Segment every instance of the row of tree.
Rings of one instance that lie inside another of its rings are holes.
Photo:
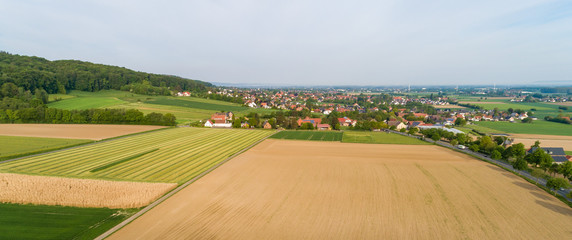
[[[146,125],[152,125],[175,126],[176,122],[175,116],[169,113],[165,114],[155,113],[144,114],[138,110],[134,109],[98,109],[76,110],[66,110],[54,108],[47,108],[43,106],[38,106],[34,108],[22,108],[17,110],[5,109],[0,109],[0,123],[54,123],[58,124],[63,123],[86,124],[123,124]]]

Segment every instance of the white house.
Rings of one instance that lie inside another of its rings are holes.
[[[204,125],[204,127],[213,127],[213,123],[209,120],[207,120]]]

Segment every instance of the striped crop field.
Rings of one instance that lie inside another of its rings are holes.
[[[186,128],[172,128],[84,146],[0,164],[0,172],[80,178],[153,182],[183,183],[202,173],[209,168],[261,139],[274,133],[275,131],[259,130]]]

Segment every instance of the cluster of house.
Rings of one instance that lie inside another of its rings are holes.
[[[231,112],[227,112],[225,113],[216,113],[212,115],[210,119],[205,122],[204,127],[226,128],[231,128],[232,126],[233,113]]]

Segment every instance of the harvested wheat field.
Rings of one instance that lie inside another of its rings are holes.
[[[160,183],[124,182],[116,181],[94,180],[39,176],[35,176],[5,173],[0,173],[0,203],[8,203],[54,205],[82,207],[130,208],[136,208],[148,205],[155,200],[174,188],[178,184]]]
[[[275,140],[267,140],[230,161],[181,191],[112,235],[108,239],[467,239],[567,239],[571,237],[572,209],[531,184],[494,166],[434,145],[387,145]]]
[[[0,135],[14,136],[35,137],[60,138],[83,139],[99,140],[114,137],[140,132],[164,128],[164,126],[129,125],[108,125],[86,124],[0,124]]]
[[[572,151],[572,136],[566,136],[548,135],[526,134],[510,134],[511,138],[514,138],[514,143],[523,143],[527,148],[534,145],[535,141],[540,141],[540,146],[545,147],[562,147],[568,151]]]

